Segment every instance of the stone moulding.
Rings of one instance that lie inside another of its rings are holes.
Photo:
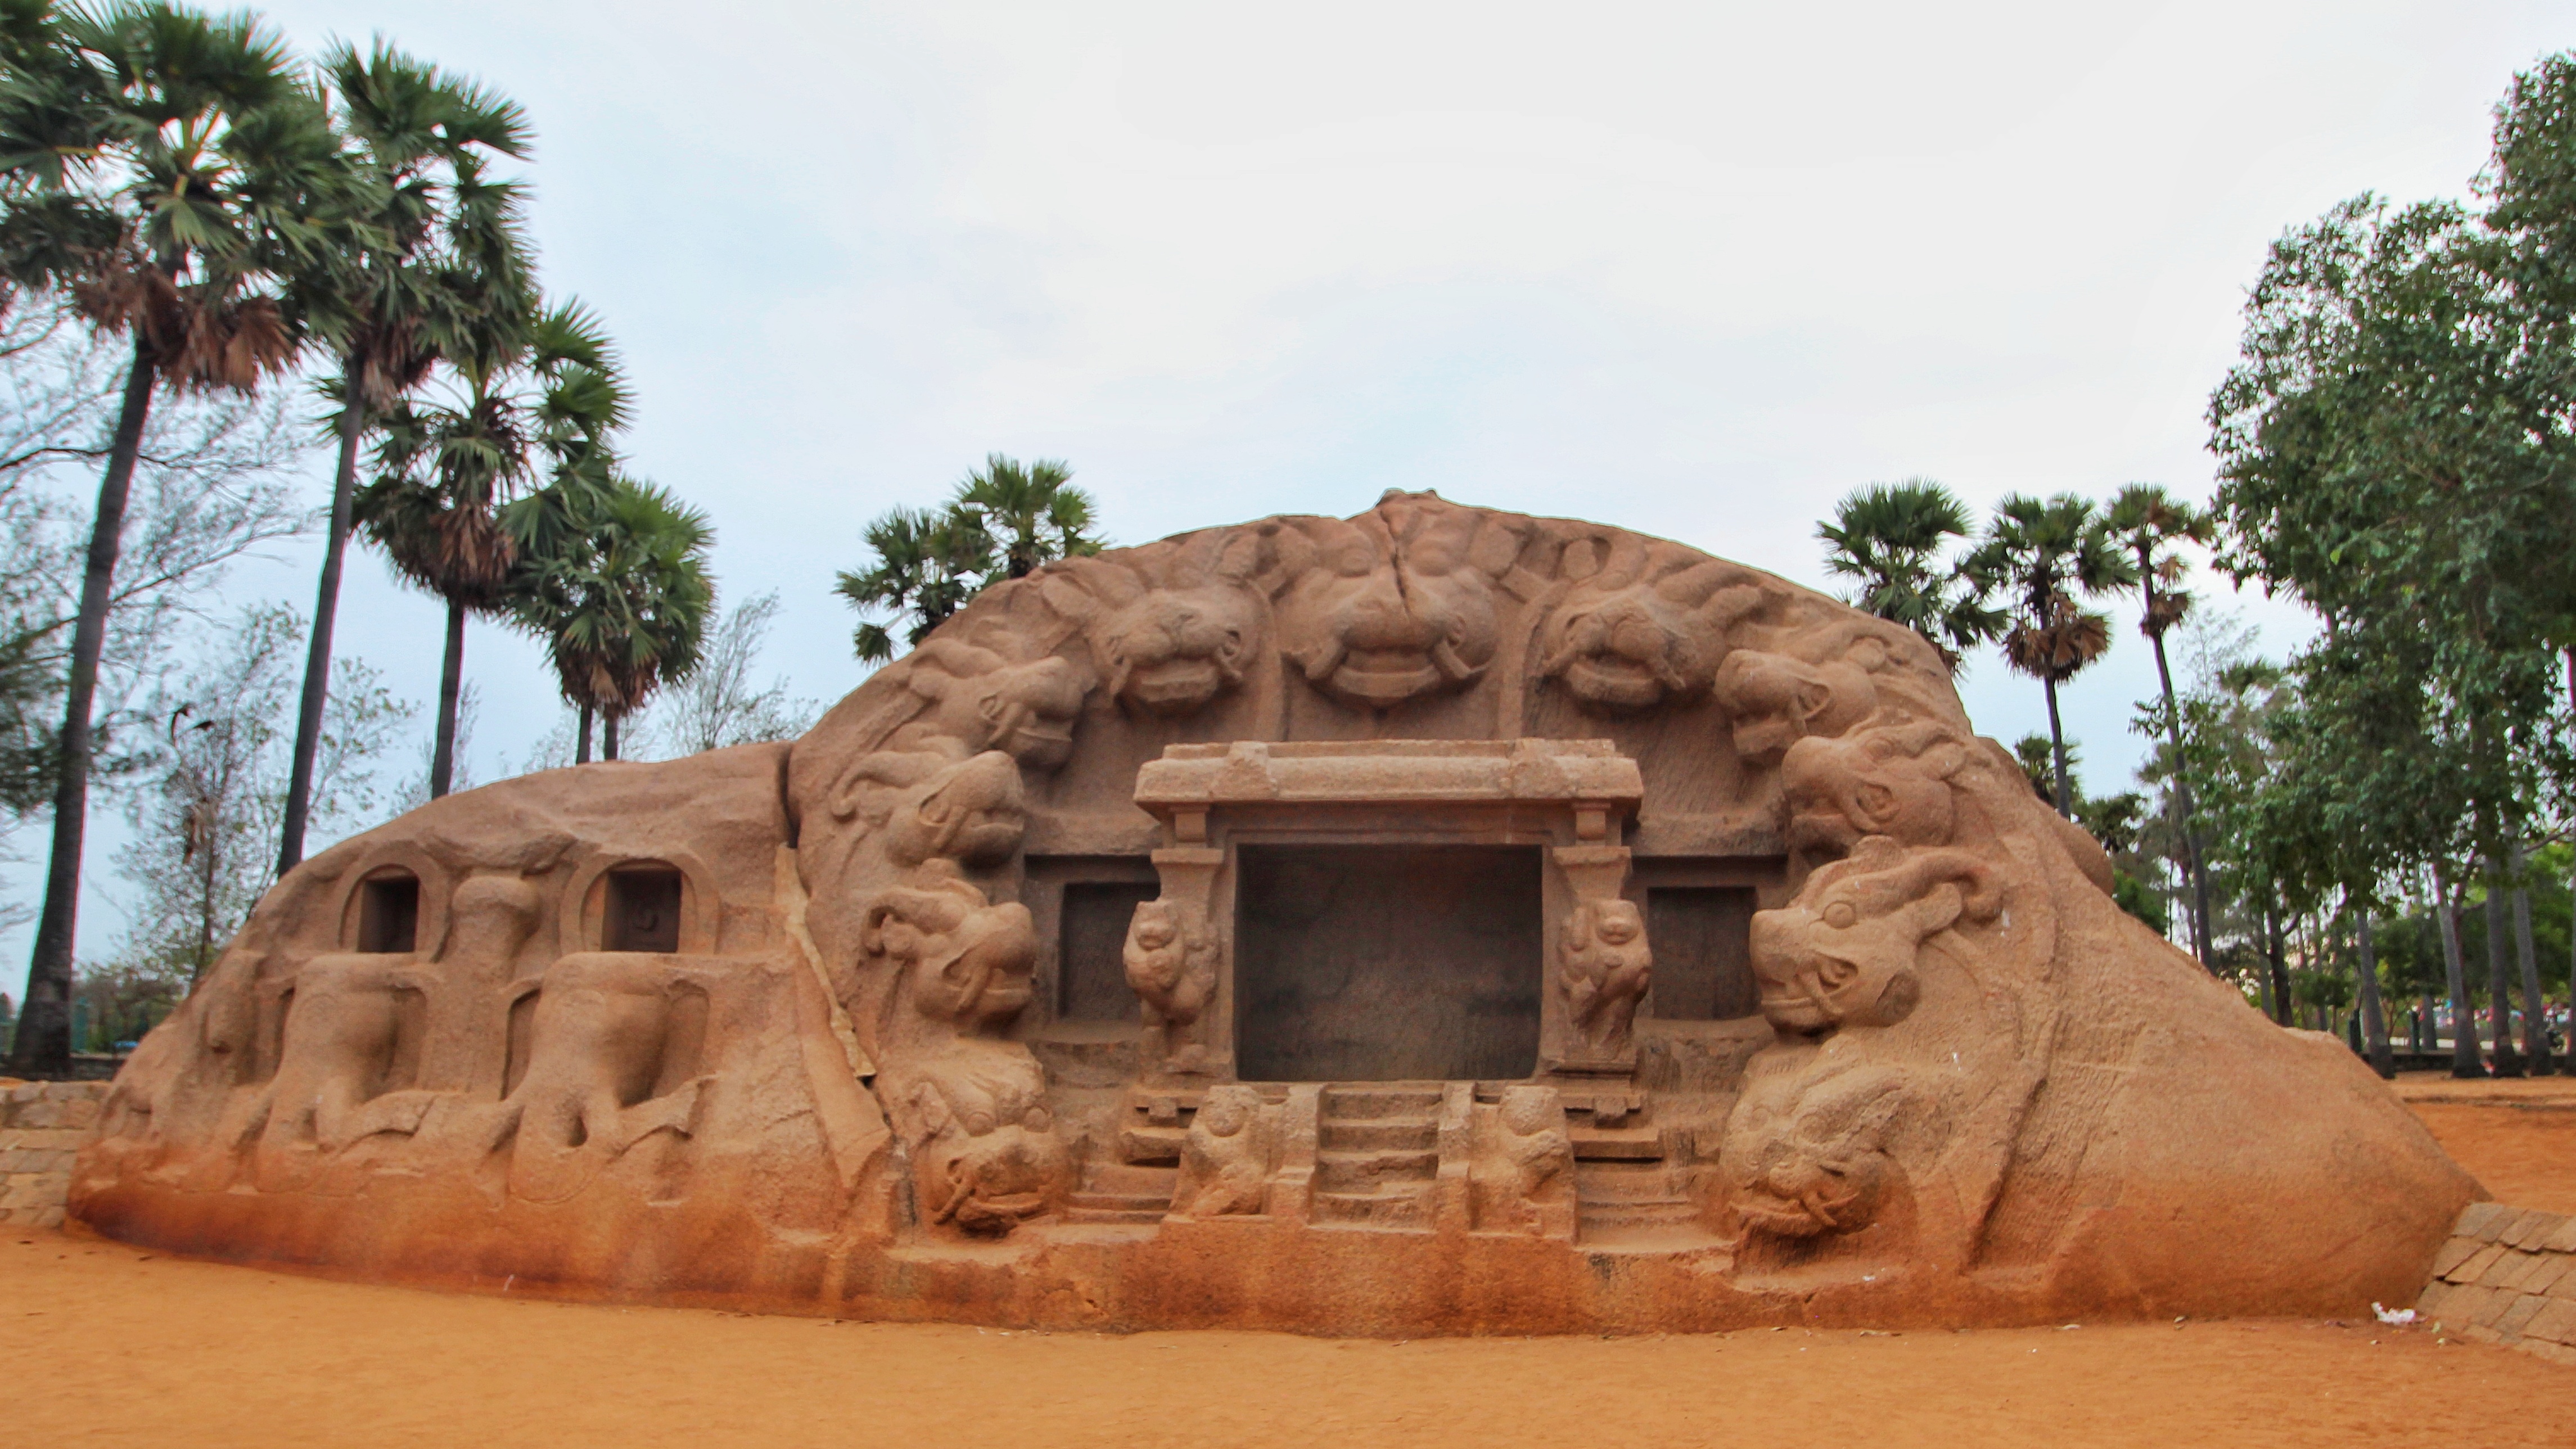
[[[1386,1334],[1696,1329],[1776,1323],[1966,1325],[2197,1313],[2334,1313],[2413,1299],[2461,1208],[2482,1195],[2347,1051],[2274,1027],[2108,899],[2109,863],[1966,719],[1938,656],[1918,637],[1761,572],[1624,530],[1393,494],[1353,519],[1273,518],[1070,561],[991,589],[792,742],[543,773],[448,797],[314,857],[279,881],[186,1004],[147,1038],[108,1093],[68,1191],[70,1211],[103,1234],[178,1251],[415,1281],[879,1317],[1116,1328],[1209,1325]]]

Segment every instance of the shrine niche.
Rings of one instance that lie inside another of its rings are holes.
[[[73,1211],[102,1234],[179,1251],[420,1281],[857,1316],[1116,1328],[1219,1325],[1346,1333],[1637,1331],[1785,1323],[1958,1325],[2221,1313],[2343,1314],[2411,1297],[2475,1186],[2339,1044],[2277,1029],[2108,899],[2109,862],[1966,719],[1938,655],[1917,636],[1757,570],[1604,525],[1471,508],[1401,493],[1352,519],[1278,517],[1059,563],[989,590],[792,743],[547,772],[448,797],[314,857],[277,884],[188,1001],[127,1062],[73,1183]]]

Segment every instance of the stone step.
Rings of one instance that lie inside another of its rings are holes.
[[[1317,1222],[1394,1229],[1427,1229],[1430,1225],[1433,1184],[1423,1183],[1396,1187],[1392,1185],[1369,1193],[1317,1191],[1313,1197],[1314,1217]]]
[[[1655,1129],[1642,1127],[1609,1129],[1569,1124],[1569,1135],[1574,1155],[1579,1160],[1614,1161],[1659,1161],[1665,1156],[1660,1134]]]
[[[1115,1207],[1085,1202],[1079,1194],[1069,1200],[1060,1214],[1060,1220],[1068,1223],[1126,1225],[1150,1225],[1160,1223],[1170,1210],[1168,1200],[1158,1204],[1132,1207]]]
[[[1410,1151],[1350,1152],[1319,1151],[1316,1156],[1316,1184],[1320,1189],[1366,1192],[1380,1184],[1427,1183],[1436,1177],[1439,1156],[1433,1149]]]
[[[1444,1091],[1443,1085],[1374,1084],[1355,1086],[1329,1086],[1321,1093],[1320,1116],[1327,1120],[1410,1118],[1433,1122],[1437,1117]]]
[[[1578,1167],[1576,1174],[1577,1200],[1585,1204],[1680,1201],[1684,1199],[1671,1169],[1662,1162],[1639,1163],[1617,1162]]]
[[[1698,1208],[1686,1199],[1648,1202],[1580,1203],[1578,1209],[1579,1227],[1586,1232],[1615,1228],[1695,1226],[1698,1221]]]
[[[1379,1119],[1358,1121],[1323,1120],[1318,1123],[1319,1147],[1327,1151],[1430,1150],[1437,1145],[1437,1124],[1431,1120]]]
[[[1129,1164],[1161,1163],[1178,1163],[1187,1130],[1178,1126],[1123,1125],[1119,1131],[1120,1156]]]
[[[1176,1186],[1177,1169],[1169,1166],[1095,1161],[1088,1167],[1081,1185],[1081,1194],[1158,1197],[1168,1201]]]

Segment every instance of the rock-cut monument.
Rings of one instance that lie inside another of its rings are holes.
[[[1919,637],[1765,573],[1605,525],[1511,515],[1398,492],[1356,518],[1276,517],[1057,564],[989,591],[790,743],[546,772],[447,797],[309,860],[276,885],[200,987],[127,1063],[73,1185],[74,1214],[110,1237],[182,1252],[380,1276],[876,1317],[1117,1328],[1212,1325],[1365,1333],[1698,1329],[1775,1323],[1969,1325],[2172,1314],[2341,1313],[2411,1299],[2475,1185],[2340,1044],[2277,1028],[2108,898],[2109,863],[1966,718],[1939,657]]]

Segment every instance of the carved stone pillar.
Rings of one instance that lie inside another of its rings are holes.
[[[1159,899],[1138,905],[1123,955],[1127,979],[1142,1001],[1147,1025],[1141,1056],[1150,1079],[1227,1077],[1230,1056],[1212,1037],[1209,1015],[1219,1008],[1218,997],[1226,972],[1226,937],[1216,920],[1213,897],[1225,852],[1202,844],[1184,844],[1153,850],[1151,857],[1162,882]]]
[[[1558,998],[1561,1033],[1550,1065],[1555,1072],[1577,1075],[1628,1075],[1637,1065],[1632,1026],[1635,1011],[1648,986],[1652,959],[1641,912],[1623,897],[1632,859],[1628,847],[1601,843],[1554,847],[1549,853],[1571,897],[1551,951],[1551,990]]]

